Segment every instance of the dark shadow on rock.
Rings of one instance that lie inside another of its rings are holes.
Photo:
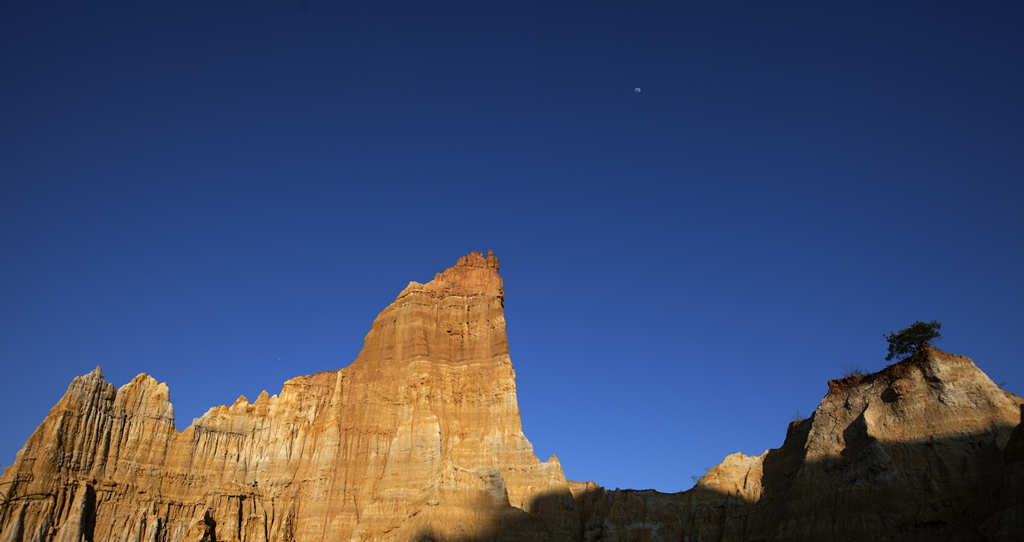
[[[1024,540],[1024,457],[1018,458],[997,444],[1000,436],[1024,434],[1023,428],[994,427],[988,432],[917,442],[880,442],[868,436],[861,416],[846,429],[847,446],[841,456],[807,463],[804,452],[812,420],[792,422],[783,447],[769,451],[764,460],[761,498],[756,503],[701,486],[679,493],[662,493],[650,490],[615,490],[594,489],[574,495],[571,506],[565,507],[565,494],[540,496],[529,507],[538,513],[505,514],[480,536],[448,539],[426,532],[415,538],[415,542],[554,541],[750,541],[922,541],[943,540],[966,541],[999,541]]]
[[[92,485],[84,485],[85,494],[84,499],[85,500],[82,518],[82,535],[86,542],[93,542],[94,538],[95,523],[96,517],[96,493]]]

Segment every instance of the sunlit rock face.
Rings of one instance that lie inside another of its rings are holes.
[[[1021,398],[999,389],[970,359],[928,348],[877,373],[835,380],[811,418],[790,423],[783,446],[754,457],[735,453],[707,473],[692,490],[674,494],[635,490],[608,491],[590,482],[567,482],[556,457],[540,462],[522,432],[504,322],[502,282],[494,256],[471,253],[426,284],[410,283],[374,321],[359,357],[345,369],[292,378],[278,394],[213,408],[178,434],[167,387],[143,373],[117,390],[97,370],[75,379],[0,479],[0,542],[126,542],[525,541],[579,541],[1004,540],[1024,540],[1024,428],[1021,424]]]
[[[540,494],[573,504],[558,459],[540,463],[522,432],[503,310],[503,290],[496,257],[471,253],[427,284],[411,283],[375,320],[357,359],[347,368],[287,380],[279,396],[260,395],[253,403],[241,396],[233,405],[212,408],[179,435],[166,386],[143,374],[117,390],[103,378],[99,368],[73,382],[0,479],[0,541],[94,540],[99,541],[298,541],[411,540],[427,532],[439,537],[476,536],[498,518],[525,515]],[[544,532],[571,537],[579,527],[573,515],[544,522]]]

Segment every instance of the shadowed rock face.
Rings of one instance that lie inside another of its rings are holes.
[[[874,374],[854,376],[829,382],[829,391],[810,418],[791,423],[783,446],[754,457],[734,454],[704,475],[694,490],[672,495],[649,492],[590,492],[582,499],[596,512],[583,519],[591,540],[684,539],[752,541],[765,540],[1024,540],[1021,492],[1021,458],[1011,457],[1013,439],[1021,433],[1021,398],[1000,389],[968,358],[925,347],[914,356]]]
[[[143,374],[116,390],[98,370],[76,378],[0,479],[0,542],[102,541],[119,542],[425,540],[701,540],[1024,539],[1024,430],[1020,427],[1022,399],[999,389],[968,359],[929,348],[878,373],[834,381],[812,418],[791,423],[784,446],[755,457],[734,454],[707,473],[693,490],[672,495],[649,491],[607,491],[591,483],[567,482],[555,457],[540,463],[522,432],[505,330],[502,283],[495,257],[472,253],[427,284],[410,283],[376,319],[356,360],[346,368],[287,380],[280,394],[213,408],[178,434],[166,386]]]

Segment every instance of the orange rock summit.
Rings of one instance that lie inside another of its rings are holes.
[[[142,373],[119,390],[105,380],[99,368],[75,380],[0,479],[0,540],[192,541],[205,540],[279,541],[408,540],[428,532],[441,537],[473,536],[505,515],[526,514],[538,495],[562,496],[571,505],[569,487],[556,458],[541,463],[522,432],[503,310],[503,290],[496,257],[473,252],[426,284],[410,283],[373,323],[358,358],[345,369],[292,378],[277,396],[260,395],[254,403],[241,396],[233,405],[212,408],[181,433],[176,432],[167,386]]]

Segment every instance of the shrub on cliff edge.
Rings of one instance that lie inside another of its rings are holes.
[[[933,321],[928,323],[917,321],[910,326],[897,332],[892,332],[884,335],[888,343],[888,355],[884,358],[888,361],[898,356],[903,356],[901,360],[912,354],[925,345],[929,345],[931,341],[940,337],[941,322]]]

